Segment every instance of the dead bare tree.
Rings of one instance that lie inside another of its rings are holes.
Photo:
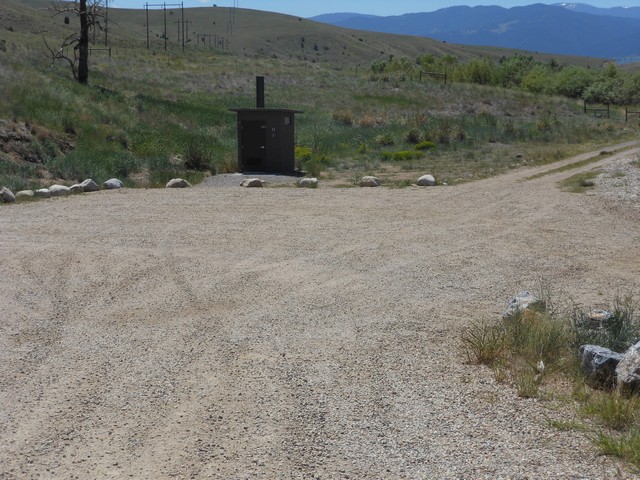
[[[64,13],[72,13],[79,17],[80,23],[80,29],[65,38],[58,48],[51,47],[43,37],[44,43],[50,54],[53,63],[57,60],[66,60],[70,66],[74,77],[80,84],[87,84],[89,72],[88,64],[90,31],[103,30],[102,20],[106,18],[106,0],[75,0],[71,1],[59,0],[53,0],[52,6],[56,15]],[[68,52],[68,48],[72,48],[72,56]]]

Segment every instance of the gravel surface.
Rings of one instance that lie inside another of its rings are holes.
[[[461,331],[472,320],[497,319],[512,293],[537,287],[541,278],[576,301],[589,305],[609,301],[615,294],[635,288],[640,277],[640,223],[636,208],[603,196],[563,193],[556,183],[577,171],[525,179],[545,169],[523,169],[495,178],[453,187],[390,189],[215,188],[119,190],[0,207],[0,363],[0,479],[46,478],[387,479],[597,479],[634,478],[613,459],[600,456],[586,434],[560,431],[549,426],[548,419],[572,419],[571,407],[560,401],[518,398],[514,390],[497,382],[489,369],[465,364],[457,342]],[[600,161],[602,168],[638,152],[634,150]]]

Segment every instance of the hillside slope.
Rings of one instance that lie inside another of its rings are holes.
[[[234,55],[289,59],[299,61],[328,63],[337,68],[367,66],[373,61],[393,56],[414,58],[427,54],[441,55],[450,54],[464,61],[480,57],[498,58],[516,53],[514,49],[466,45],[407,35],[387,34],[343,28],[307,19],[256,10],[203,7],[184,9],[184,20],[188,27],[185,37],[185,50],[190,51],[205,50],[217,47]],[[69,24],[65,24],[65,14],[55,15],[48,0],[4,0],[0,6],[0,39],[9,44],[27,44],[34,48],[42,48],[42,36],[55,42],[77,30],[77,19],[71,16]],[[109,9],[109,46],[143,48],[147,46],[147,17],[144,9]],[[164,15],[161,8],[150,8],[148,21],[149,48],[154,51],[163,51],[165,47]],[[167,11],[166,44],[168,50],[182,49],[182,11],[170,7]],[[574,57],[563,59],[566,63],[597,66],[602,63],[596,59]],[[543,61],[553,56],[527,51]],[[103,38],[97,38],[96,42],[100,44]]]

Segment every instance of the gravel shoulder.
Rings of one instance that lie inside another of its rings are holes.
[[[613,459],[600,456],[585,435],[551,428],[548,419],[569,419],[572,411],[562,402],[519,399],[514,391],[497,383],[489,369],[466,365],[457,345],[460,332],[470,321],[498,317],[509,295],[545,282],[575,302],[593,306],[636,288],[640,273],[640,215],[637,194],[614,199],[605,183],[588,195],[561,192],[556,183],[577,170],[526,179],[553,167],[517,170],[499,177],[453,187],[391,189],[381,188],[209,188],[107,191],[0,208],[0,406],[0,479],[47,478],[170,478],[263,479],[324,478],[606,479],[635,477]],[[613,168],[637,158],[638,146],[584,168]]]

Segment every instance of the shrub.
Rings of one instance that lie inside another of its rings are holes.
[[[303,162],[303,168],[308,172],[310,176],[315,177],[319,177],[321,173],[330,163],[329,158],[325,155],[312,155],[310,158]]]
[[[332,112],[332,120],[336,123],[349,126],[353,125],[353,116],[351,111],[346,109],[343,109]]]
[[[415,129],[411,129],[407,134],[406,139],[408,143],[415,144],[419,144],[420,142],[420,133],[419,131]]]
[[[431,149],[436,148],[436,144],[434,142],[428,141],[422,141],[415,145],[415,149],[418,150],[427,150]]]
[[[300,146],[296,145],[294,150],[295,154],[295,158],[300,161],[307,161],[311,158],[312,154],[313,153],[311,148],[306,146]]]
[[[389,161],[407,161],[421,158],[425,155],[420,151],[411,150],[413,151],[383,152],[383,159]]]
[[[569,354],[571,343],[571,333],[568,321],[561,317],[552,316],[544,312],[525,310],[514,315],[505,321],[510,350],[533,366],[540,361],[544,362],[545,369],[553,367]]]
[[[198,143],[189,143],[187,146],[184,159],[184,165],[186,169],[201,171],[209,169],[212,162],[212,157],[210,152],[202,145]]]
[[[375,116],[366,114],[368,115],[364,115],[360,118],[358,123],[360,127],[367,128],[372,128],[376,126],[381,123]]]
[[[395,144],[394,138],[390,136],[392,135],[386,134],[380,134],[375,137],[374,140],[377,144],[384,146],[391,146]]]

